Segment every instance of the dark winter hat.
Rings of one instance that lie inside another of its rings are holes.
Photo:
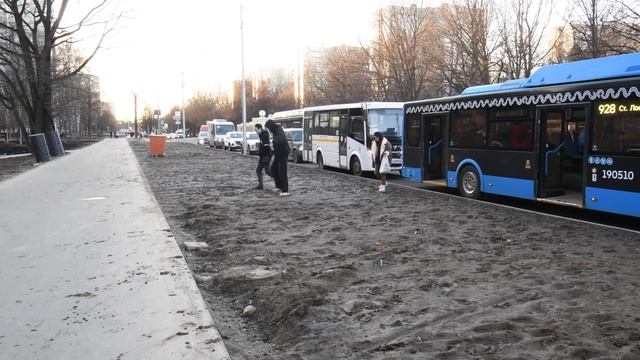
[[[277,126],[275,122],[271,120],[267,120],[265,124],[265,127],[271,131],[272,133],[276,127]]]
[[[254,128],[258,129],[262,129],[262,125],[260,124],[255,124]]]
[[[382,134],[379,132],[375,132],[373,135],[373,136],[378,138],[381,139],[383,138]]]

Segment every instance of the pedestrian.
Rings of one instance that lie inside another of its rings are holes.
[[[256,173],[258,178],[258,185],[254,188],[259,190],[263,189],[263,170],[267,175],[271,176],[269,168],[269,164],[272,156],[272,152],[270,146],[269,135],[267,131],[264,131],[261,124],[256,124],[254,128],[259,137],[260,141],[259,148],[259,157],[258,164],[256,169]]]
[[[390,172],[390,159],[392,148],[390,142],[379,132],[375,132],[373,136],[373,140],[371,148],[373,159],[375,174],[380,180],[380,184],[378,190],[380,192],[386,192],[386,173]]]
[[[270,170],[271,174],[275,181],[276,188],[280,190],[280,196],[290,196],[289,192],[287,172],[287,165],[290,148],[282,127],[277,124],[272,120],[268,120],[265,124],[265,126],[271,133],[273,137],[273,153],[274,155],[272,165]]]

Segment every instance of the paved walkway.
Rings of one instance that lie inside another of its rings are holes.
[[[162,213],[153,195],[146,184],[127,141],[123,139],[108,139],[50,162],[0,183],[0,358],[5,359],[229,359],[227,351]]]

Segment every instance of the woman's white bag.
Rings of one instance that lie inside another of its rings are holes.
[[[381,161],[380,166],[379,172],[382,173],[390,173],[391,171],[390,162],[389,164],[388,156],[383,156]]]

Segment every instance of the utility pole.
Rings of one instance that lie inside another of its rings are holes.
[[[245,82],[244,59],[244,38],[243,15],[243,6],[242,3],[240,7],[241,17],[240,21],[241,39],[241,65],[242,87],[242,110],[243,130],[242,153],[246,156],[246,87]]]

